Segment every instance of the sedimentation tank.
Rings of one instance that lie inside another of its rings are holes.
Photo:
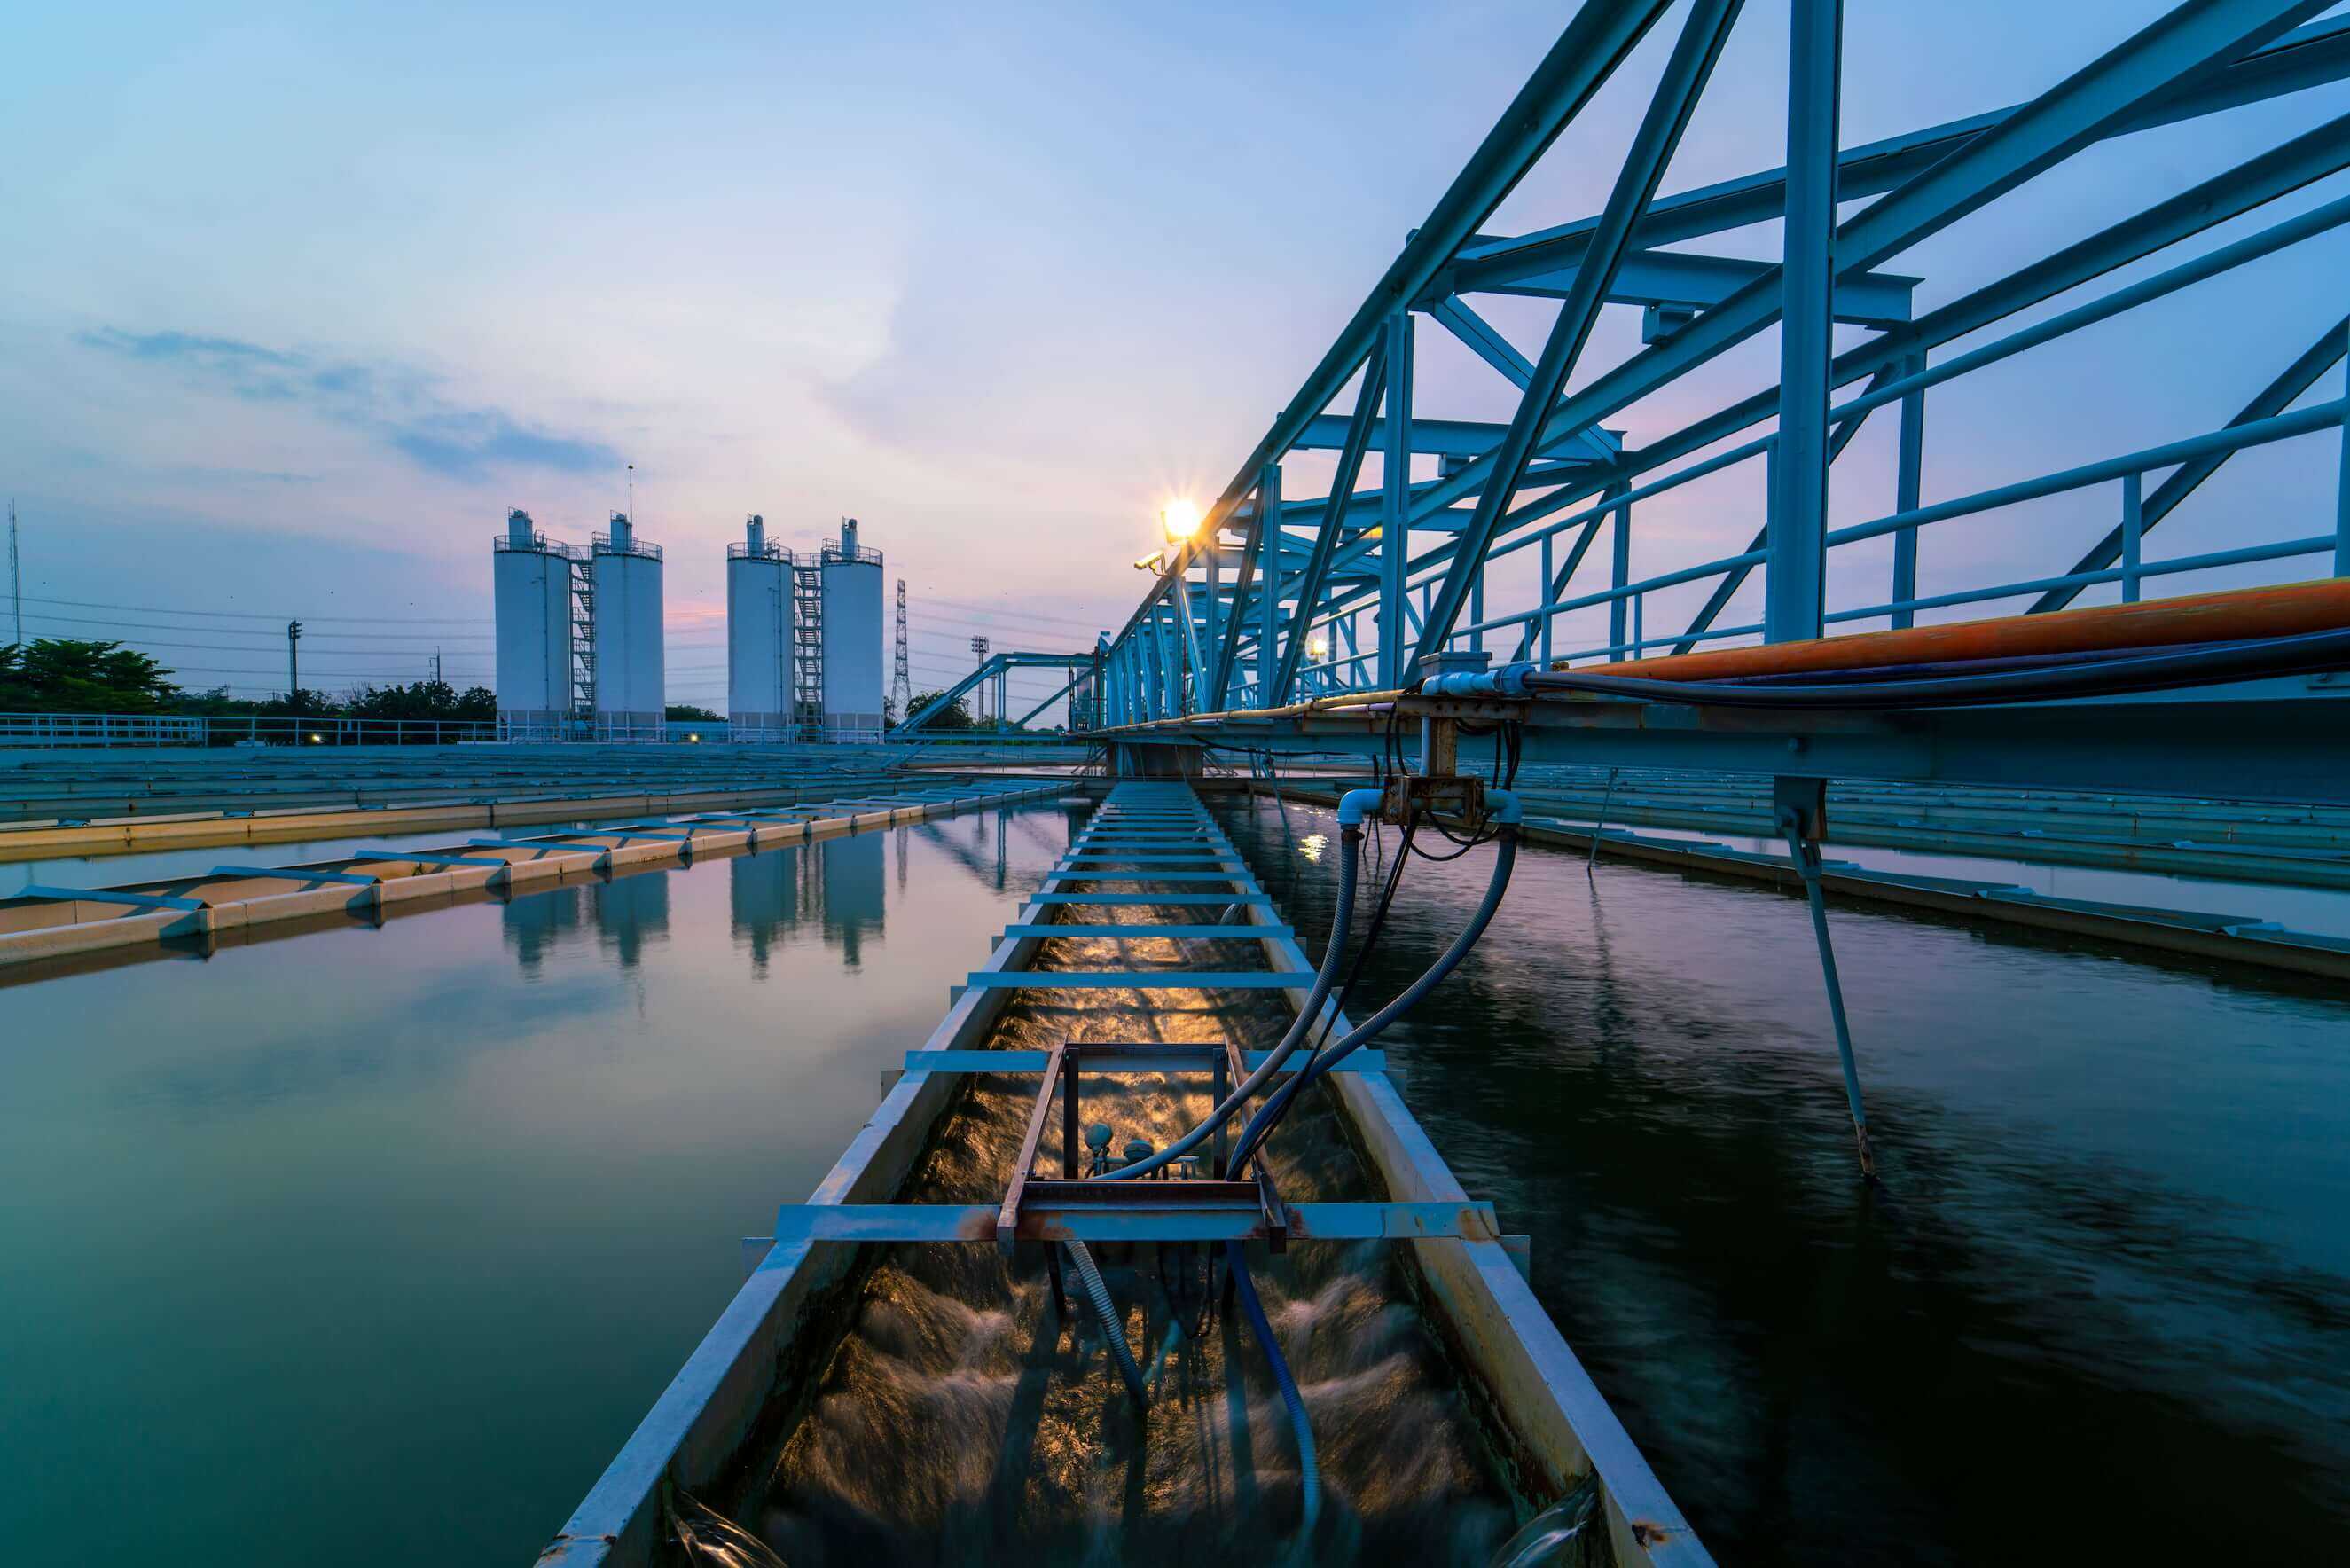
[[[746,523],[746,540],[727,547],[727,611],[730,739],[736,741],[779,742],[789,740],[793,704],[794,567],[790,552],[767,536],[762,515],[753,514]]]
[[[664,733],[663,570],[660,547],[637,540],[627,514],[613,512],[608,534],[596,535],[592,545],[594,684],[594,730],[600,740],[659,742]]]
[[[857,520],[843,519],[838,545],[827,541],[821,555],[824,732],[827,742],[842,742],[879,740],[883,732],[883,691],[882,553],[858,545]]]
[[[572,578],[575,552],[536,530],[529,514],[515,508],[509,512],[506,532],[494,537],[494,587],[495,626],[495,686],[501,739],[520,741],[561,740],[572,704],[573,636]]]

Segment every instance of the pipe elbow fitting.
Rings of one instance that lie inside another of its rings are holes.
[[[1337,812],[1338,824],[1343,827],[1361,826],[1368,815],[1378,810],[1384,797],[1383,792],[1376,789],[1358,789],[1346,792],[1340,797]]]
[[[1522,824],[1523,819],[1523,807],[1516,794],[1508,790],[1490,788],[1484,792],[1489,817],[1502,825],[1513,826]]]

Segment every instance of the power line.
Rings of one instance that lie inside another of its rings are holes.
[[[237,653],[267,651],[265,647],[173,641],[140,637],[102,640],[118,641],[140,649],[160,648],[211,653]],[[329,655],[399,661],[429,660],[432,656],[420,650],[381,650],[332,647],[319,648],[317,641],[306,635],[304,640],[313,642],[314,649]],[[487,653],[462,653],[451,656],[451,661],[470,660],[487,666],[494,661]],[[276,641],[284,641],[284,634],[279,632]]]
[[[1050,616],[1036,612],[1022,611],[1017,614],[1024,618],[1068,626],[1083,629],[1101,630],[1105,628],[1091,621]],[[996,607],[981,602],[962,600],[936,596],[926,596],[926,602],[987,613],[996,613]]]
[[[282,629],[250,628],[130,620],[109,617],[91,618],[38,610],[28,618],[57,624],[131,627],[224,637],[272,639],[281,634]],[[454,638],[425,633],[377,633],[357,632],[329,634],[347,640],[404,641],[435,644],[452,640],[494,641],[494,638],[467,633]]]
[[[87,608],[98,608],[193,617],[283,621],[289,617],[252,612],[182,609],[165,607],[124,605],[32,596],[25,596],[28,602]],[[493,618],[476,618],[312,616],[307,619],[359,624],[469,625],[494,625]]]

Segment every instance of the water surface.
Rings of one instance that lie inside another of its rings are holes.
[[[1068,839],[1068,814],[1038,806],[963,817],[396,919],[223,950],[207,962],[156,962],[0,989],[0,1558],[13,1563],[527,1564],[562,1522],[731,1297],[743,1272],[739,1237],[771,1231],[775,1203],[804,1199],[880,1096],[879,1075],[927,1038],[948,996]]]
[[[1753,885],[1604,861],[1588,879],[1581,855],[1530,849],[1492,932],[1440,997],[1384,1040],[1407,1100],[1471,1194],[1495,1199],[1507,1228],[1531,1231],[1535,1290],[1715,1554],[1726,1563],[2334,1560],[2350,1550],[2350,1002],[2334,990],[2192,964],[2121,958],[2078,942],[1853,905],[1833,917],[1885,1187],[1859,1182],[1808,920],[1797,898]],[[1224,801],[1216,811],[1317,958],[1326,927],[1337,833],[1327,813]],[[1445,867],[1414,862],[1352,1012],[1389,997],[1450,940],[1484,885],[1490,850]]]

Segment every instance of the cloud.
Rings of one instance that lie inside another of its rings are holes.
[[[436,377],[392,363],[322,362],[308,355],[228,338],[171,331],[140,334],[107,327],[80,333],[77,340],[84,347],[143,364],[176,367],[187,377],[247,401],[302,405],[339,424],[362,432],[429,473],[463,482],[480,479],[495,470],[537,469],[574,474],[615,469],[621,460],[611,447],[591,437],[546,431],[502,409],[459,404],[442,395]]]

